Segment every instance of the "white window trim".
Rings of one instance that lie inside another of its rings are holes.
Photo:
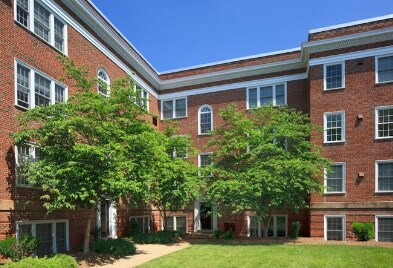
[[[198,135],[211,135],[211,131],[213,130],[213,109],[210,105],[206,104],[203,104],[198,110]],[[201,124],[200,120],[201,110],[206,107],[210,109],[211,116],[210,131],[209,133],[201,133]]]
[[[50,80],[50,85],[51,97],[50,95],[51,104],[55,104],[55,85],[58,84],[64,88],[64,101],[67,101],[68,97],[68,87],[62,83],[55,79],[38,70],[18,59],[14,57],[14,95],[15,93],[14,101],[15,101],[14,105],[19,108],[26,110],[31,109],[35,107],[35,100],[34,96],[35,92],[35,74],[38,74],[49,80]],[[30,70],[29,75],[29,106],[28,108],[18,105],[17,92],[18,92],[17,87],[17,66],[20,65]]]
[[[145,108],[148,112],[149,110],[150,104],[149,106],[150,100],[150,96],[149,91],[144,88],[139,84],[134,81],[132,82],[134,82],[134,86],[133,88],[134,92],[137,92],[137,89],[140,90],[141,90],[139,98],[140,96],[143,99],[145,99],[145,102],[146,106]],[[145,91],[147,97],[145,98],[143,97]],[[138,88],[139,86],[139,89]]]
[[[384,110],[393,109],[393,105],[388,105],[390,106],[381,106],[375,107],[375,139],[382,139],[380,140],[387,139],[392,139],[393,137],[393,136],[383,137],[379,137],[378,134],[378,111],[380,110]]]
[[[277,237],[277,217],[285,217],[285,236],[283,237],[288,237],[288,215],[286,214],[275,214],[271,216],[272,226],[273,224],[273,236],[271,237]],[[247,237],[250,237],[251,235],[250,227],[251,221],[251,217],[257,217],[259,216],[253,215],[248,215],[247,218]],[[258,237],[262,237],[263,233],[262,228],[262,221],[259,217],[258,219],[257,223],[257,227]]]
[[[324,240],[327,241],[327,218],[341,218],[342,220],[343,231],[341,232],[343,233],[342,237],[342,241],[346,241],[346,216],[344,215],[324,215]]]
[[[324,172],[324,194],[341,194],[346,193],[346,163],[344,162],[335,162],[331,164],[334,165],[340,165],[343,167],[342,174],[342,191],[327,191],[327,170],[325,167]]]
[[[345,128],[345,111],[338,111],[334,112],[325,112],[324,115],[324,143],[328,144],[335,143],[341,143],[346,142]],[[336,141],[327,141],[327,116],[332,115],[337,115],[340,114],[342,118],[341,117],[342,127],[342,131],[341,138],[343,139]]]
[[[28,183],[26,184],[22,184],[18,182],[18,175],[17,168],[20,167],[19,158],[19,153],[18,146],[15,145],[14,149],[15,161],[15,185],[20,188],[40,188],[42,187],[32,186],[32,185]],[[28,146],[30,151],[32,147],[32,151],[28,152],[30,153],[28,154],[32,156],[34,153],[34,159],[36,158],[35,153],[35,148],[37,147],[36,145],[31,143],[28,143],[24,146]]]
[[[181,98],[167,99],[162,99],[161,102],[161,120],[169,120],[182,118],[186,118],[188,115],[188,98],[186,97],[179,97]],[[176,108],[175,103],[176,105],[176,100],[180,100],[181,99],[185,99],[185,116],[177,117],[176,116]],[[173,109],[172,113],[172,117],[170,118],[164,118],[163,111],[163,107],[164,107],[163,103],[167,101],[172,101]]]
[[[97,79],[106,85],[106,87],[107,95],[106,95],[99,91],[100,85],[101,84],[97,83],[97,93],[103,95],[101,96],[109,97],[110,95],[110,77],[108,73],[104,68],[101,67],[97,69]],[[101,71],[102,72],[106,75],[107,79],[107,81],[106,81],[98,75]]]
[[[343,89],[345,88],[345,61],[341,62],[338,62],[326,64],[323,65],[323,77],[324,87],[324,91],[328,91],[332,90]],[[342,85],[341,87],[331,88],[328,89],[327,86],[326,77],[327,79],[327,67],[334,65],[341,65],[342,72],[342,76],[341,81]]]
[[[201,167],[201,156],[202,156],[206,155],[213,156],[213,152],[206,152],[198,154],[198,167]]]
[[[19,231],[19,226],[22,225],[32,225],[32,236],[36,238],[36,225],[39,224],[44,224],[51,223],[52,225],[52,244],[53,248],[52,249],[52,253],[57,253],[56,234],[56,227],[55,229],[56,223],[65,223],[66,225],[66,251],[70,251],[69,240],[69,233],[70,235],[69,226],[69,220],[67,219],[59,219],[57,220],[40,220],[16,221],[16,238],[19,239],[18,235]]]
[[[68,55],[68,30],[67,23],[58,15],[44,3],[39,0],[28,0],[29,14],[28,26],[27,27],[20,23],[17,19],[17,2],[18,1],[14,0],[14,21],[19,25],[27,29],[31,32],[37,37],[44,42],[51,45],[55,50],[65,55]],[[34,32],[34,2],[38,3],[50,13],[49,22],[50,31],[49,42],[43,39]],[[63,33],[64,51],[59,50],[55,45],[54,17],[64,24]]]
[[[272,105],[275,106],[282,106],[287,105],[287,82],[282,82],[284,83],[266,84],[264,84],[256,86],[247,87],[246,94],[246,98],[247,110],[254,109],[261,107],[260,102],[260,88],[265,87],[272,86],[273,101]],[[276,86],[278,86],[279,85],[284,85],[284,104],[277,105],[276,102]],[[255,107],[250,108],[249,101],[249,90],[251,89],[256,89],[257,91],[257,106]]]
[[[390,160],[376,160],[375,163],[375,192],[378,193],[392,193],[393,191],[393,190],[382,190],[384,191],[378,190],[378,164],[381,163],[393,163],[393,159],[388,159]]]
[[[379,224],[379,218],[393,218],[393,215],[375,215],[375,241],[379,242],[378,232],[379,232],[378,226]]]
[[[375,84],[382,84],[389,83],[393,82],[393,80],[380,82],[379,79],[378,70],[379,72],[378,67],[378,62],[380,58],[388,57],[393,56],[393,54],[389,53],[391,54],[386,54],[375,56]]]
[[[137,216],[130,216],[130,222],[133,218],[134,219],[142,218],[143,220],[143,225],[144,227],[146,217],[147,219],[148,233],[152,232],[151,231],[150,220],[150,216],[148,215],[141,215]]]
[[[186,218],[186,229],[185,233],[188,233],[188,215],[186,214],[182,215],[167,216],[169,217],[167,218],[173,218],[173,230],[178,231],[177,228],[177,217]],[[161,217],[161,230],[164,230],[164,219],[165,218]]]

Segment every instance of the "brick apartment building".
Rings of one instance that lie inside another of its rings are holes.
[[[74,92],[71,81],[59,79],[65,75],[61,65],[55,56],[59,54],[67,55],[77,64],[89,67],[91,77],[97,77],[110,85],[110,79],[129,75],[142,89],[143,96],[149,99],[149,110],[161,118],[150,122],[160,129],[164,127],[163,119],[178,120],[181,134],[189,134],[200,153],[194,160],[199,166],[208,165],[212,152],[205,149],[209,131],[222,123],[217,112],[231,102],[245,111],[268,103],[275,105],[287,105],[309,114],[313,123],[324,128],[325,132],[312,134],[311,141],[323,147],[323,154],[333,160],[332,171],[320,180],[330,187],[322,194],[313,194],[310,198],[310,208],[298,214],[283,210],[274,215],[269,231],[270,236],[288,236],[288,227],[295,219],[302,222],[301,234],[344,241],[350,235],[351,225],[355,220],[375,222],[375,236],[377,241],[393,241],[393,15],[369,19],[310,31],[307,41],[298,48],[247,57],[166,72],[158,73],[89,0],[0,0],[0,28],[3,34],[0,43],[0,66],[2,87],[0,96],[0,235],[29,233],[41,239],[41,253],[60,252],[82,244],[86,210],[59,211],[47,216],[39,199],[40,189],[30,187],[24,177],[18,176],[19,158],[25,156],[36,157],[34,148],[23,150],[14,147],[10,134],[17,130],[16,117],[27,109],[40,105],[63,101]],[[174,213],[169,223],[171,228],[190,233],[202,230],[213,230],[231,223],[240,236],[261,236],[260,221],[249,211],[230,217],[220,218],[208,212],[209,208],[200,198],[183,211]],[[161,229],[161,217],[153,210],[141,210],[124,207],[115,207],[109,200],[97,213],[96,225],[101,227],[103,235],[110,237],[122,236],[128,233],[131,220],[138,224],[141,232]],[[105,91],[97,86],[97,92],[106,95]]]

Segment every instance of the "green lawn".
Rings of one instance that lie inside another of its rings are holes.
[[[349,267],[353,268],[360,267],[393,267],[393,249],[376,247],[336,245],[276,245],[220,245],[198,244],[185,249],[151,261],[139,267],[185,267],[189,268],[194,267],[264,267],[327,267]]]

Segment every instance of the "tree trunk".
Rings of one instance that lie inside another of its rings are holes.
[[[89,253],[89,246],[90,238],[91,226],[92,218],[95,214],[95,208],[96,207],[92,206],[89,211],[87,224],[86,226],[84,238],[83,249],[83,253],[85,254]]]
[[[167,213],[166,209],[163,209],[163,227],[164,231],[167,231],[167,223],[168,219],[167,218]]]
[[[263,237],[266,238],[268,237],[268,231],[270,223],[272,217],[270,216],[266,217],[268,218],[263,218],[262,221],[262,225]]]

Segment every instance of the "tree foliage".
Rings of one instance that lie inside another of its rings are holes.
[[[235,106],[231,105],[221,111],[220,115],[224,121],[224,125],[217,127],[213,132],[213,137],[209,144],[216,148],[213,164],[210,170],[213,176],[209,177],[208,186],[205,196],[217,210],[225,208],[233,212],[249,209],[253,210],[263,221],[266,232],[272,210],[289,208],[296,211],[307,206],[307,197],[310,193],[321,189],[320,178],[323,174],[323,170],[329,162],[320,155],[320,149],[309,141],[311,131],[317,129],[309,123],[309,118],[303,114],[287,107],[277,107],[267,106],[252,110],[245,114],[237,110]]]

